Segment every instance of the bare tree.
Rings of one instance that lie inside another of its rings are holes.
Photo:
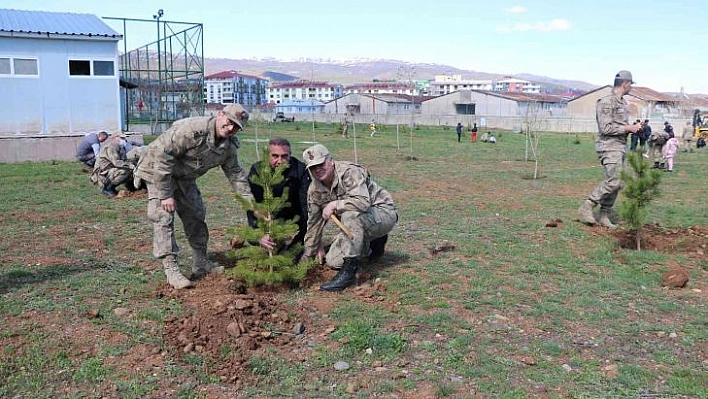
[[[541,134],[541,125],[542,121],[540,116],[541,112],[541,105],[538,101],[534,100],[527,103],[526,112],[524,118],[525,133],[526,139],[525,161],[529,161],[529,150],[534,161],[534,167],[533,178],[534,180],[539,178],[539,164],[540,160],[539,145]]]

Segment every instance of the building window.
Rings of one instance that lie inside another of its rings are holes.
[[[38,67],[36,59],[20,59],[16,58],[14,61],[14,67],[15,75],[38,75]]]
[[[69,72],[70,76],[91,76],[90,67],[90,61],[86,60],[69,60]]]
[[[7,75],[11,74],[11,67],[10,58],[0,58],[0,75]]]
[[[94,71],[94,76],[115,76],[114,65],[114,61],[93,61]]]
[[[13,75],[34,76],[38,75],[38,59],[18,58],[13,58],[7,57],[5,58],[0,58],[0,75]]]
[[[114,61],[102,61],[96,60],[92,61],[88,60],[69,60],[69,76],[115,76]]]

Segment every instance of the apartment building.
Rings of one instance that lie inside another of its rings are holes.
[[[386,94],[402,94],[414,96],[419,96],[423,94],[419,85],[413,81],[413,83],[393,81],[373,81],[375,82],[360,83],[347,86],[343,89],[343,94],[371,94],[375,95]]]
[[[233,70],[231,71],[224,71],[204,77],[204,96],[206,104],[224,104],[239,103],[248,109],[262,105],[268,102],[266,97],[268,82],[266,79],[256,76],[243,74]]]
[[[273,83],[268,87],[267,94],[268,103],[280,104],[285,102],[298,101],[314,101],[327,102],[339,97],[342,95],[342,86],[337,84],[331,84],[326,82],[316,81],[299,80],[297,81]]]
[[[445,95],[460,90],[473,90],[492,91],[493,85],[492,80],[483,80],[463,79],[461,75],[436,75],[433,81],[431,81],[429,87],[430,95],[435,96]]]
[[[508,92],[512,93],[516,92],[523,93],[540,93],[541,89],[540,85],[524,80],[512,78],[504,78],[495,82],[494,87],[494,91],[503,92]]]

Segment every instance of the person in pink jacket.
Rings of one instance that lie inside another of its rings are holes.
[[[674,158],[677,151],[680,145],[679,140],[675,137],[673,132],[669,132],[669,138],[663,148],[663,158],[666,159],[667,165],[666,172],[672,172],[673,170]]]

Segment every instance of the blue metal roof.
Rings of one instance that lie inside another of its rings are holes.
[[[0,9],[0,36],[5,36],[9,34],[40,35],[61,35],[110,38],[120,39],[123,37],[111,28],[97,16],[90,14],[64,13],[60,12],[30,11],[7,9]]]

